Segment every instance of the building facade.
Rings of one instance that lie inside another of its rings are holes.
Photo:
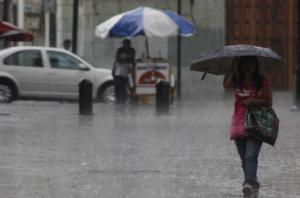
[[[181,5],[182,9],[182,15],[186,18],[194,22],[197,32],[194,36],[182,39],[182,95],[188,97],[196,92],[197,93],[206,89],[215,89],[214,85],[217,84],[218,88],[222,89],[220,77],[210,77],[205,81],[200,82],[201,74],[189,71],[189,65],[197,56],[200,52],[210,49],[216,48],[224,45],[225,41],[225,0],[184,0]],[[160,9],[167,9],[177,12],[177,1],[171,0],[112,0],[81,0],[79,3],[79,17],[78,22],[79,26],[78,30],[77,53],[91,62],[95,65],[107,68],[111,68],[113,64],[116,50],[121,44],[122,39],[104,39],[96,38],[94,33],[96,26],[114,15],[142,6],[147,6]],[[57,46],[61,47],[64,39],[72,39],[73,5],[73,0],[57,0]],[[177,58],[177,38],[149,38],[150,55],[153,57],[163,57],[169,60],[176,70]],[[138,58],[145,55],[145,37],[132,38],[132,43],[136,50]],[[192,86],[194,89],[189,90]]]
[[[79,44],[78,53],[85,57],[96,62],[101,62],[105,65],[110,65],[114,57],[106,56],[113,54],[120,44],[121,39],[111,39],[101,40],[95,37],[94,32],[97,25],[114,15],[142,6],[146,6],[176,11],[177,6],[176,1],[168,1],[154,0],[150,1],[124,0],[103,0],[99,1],[91,0],[87,0],[83,1],[80,1],[79,14],[79,36],[78,42]],[[183,62],[187,64],[186,59],[190,59],[190,56],[194,57],[200,51],[219,46],[224,44],[225,17],[224,16],[224,1],[219,1],[200,0],[196,1],[182,1],[182,10],[183,16],[191,20],[196,24],[197,32],[193,37],[187,38],[183,38],[183,45],[187,45],[189,48],[189,53],[183,55]],[[73,1],[58,0],[57,9],[57,30],[58,36],[57,45],[61,45],[62,41],[66,38],[72,38],[72,13]],[[153,56],[160,56],[173,60],[173,50],[176,43],[174,38],[166,39],[150,38],[150,54]],[[140,37],[136,38],[133,38],[132,41],[138,52],[137,56],[141,56],[145,53],[144,38]],[[220,9],[217,13],[208,11],[211,9],[216,9],[216,8]],[[105,56],[101,57],[100,52],[104,53]],[[200,50],[198,45],[198,43],[202,45]],[[190,48],[194,46],[194,50]]]
[[[198,83],[200,74],[196,74],[192,73],[188,70],[188,66],[191,62],[200,52],[218,47],[223,45],[236,44],[251,44],[265,47],[269,47],[276,51],[285,60],[280,69],[269,72],[267,75],[271,79],[273,87],[280,90],[292,90],[294,86],[294,73],[296,66],[297,17],[298,1],[294,0],[287,1],[283,0],[270,1],[252,0],[187,0],[182,2],[182,15],[194,22],[197,32],[194,36],[182,39],[182,63],[183,67],[182,78],[183,89],[189,93],[188,89],[195,84],[199,85],[201,90],[206,88],[211,89],[210,85],[215,83],[209,83],[213,78],[209,76],[206,80]],[[96,64],[109,68],[112,64],[114,51],[120,44],[120,39],[112,39],[102,40],[94,37],[94,30],[97,25],[112,16],[125,11],[141,6],[147,6],[176,11],[178,1],[170,0],[161,1],[157,0],[146,1],[140,0],[103,0],[99,1],[93,0],[80,0],[80,28],[79,53]],[[162,39],[150,39],[150,54],[153,56],[162,56],[166,58],[176,67],[176,38]],[[61,25],[61,38],[71,36],[71,25],[62,25],[65,24],[71,24],[72,16],[66,10],[71,10],[73,1],[68,1],[58,0],[60,8],[62,6],[61,16],[63,23]],[[133,43],[138,52],[138,56],[142,56],[145,52],[145,47],[143,38],[134,38]],[[217,76],[217,84],[221,81]]]
[[[251,0],[238,1],[234,0],[226,0],[226,44],[233,44],[244,43],[262,46],[271,48],[284,58],[284,62],[281,68],[268,72],[268,75],[271,80],[274,87],[281,90],[291,90],[294,85],[293,77],[296,66],[297,28],[297,12],[298,8],[297,3],[299,1],[291,0],[288,1],[282,0],[267,1]]]
[[[189,65],[201,52],[228,44],[253,44],[272,48],[286,60],[280,71],[271,72],[269,76],[276,88],[283,90],[291,90],[293,86],[295,64],[297,26],[296,21],[297,5],[295,0],[288,1],[280,0],[272,1],[250,0],[182,0],[182,16],[194,22],[197,32],[192,37],[182,38],[182,95],[187,96],[204,91],[215,91],[222,88],[222,77],[208,75],[205,80],[201,82],[201,73],[189,71]],[[79,0],[77,53],[95,65],[106,68],[111,68],[113,64],[116,50],[121,44],[122,39],[104,39],[96,38],[94,33],[96,26],[114,15],[142,6],[147,6],[162,9],[177,11],[177,0]],[[62,47],[63,39],[72,39],[73,9],[74,0],[15,0],[19,16],[18,25],[35,33],[34,45],[41,45]],[[163,57],[169,60],[176,70],[177,66],[177,38],[149,38],[150,55],[154,57]],[[145,54],[145,38],[141,37],[132,38],[132,43],[137,52],[137,59]]]
[[[191,62],[200,52],[218,47],[223,46],[225,42],[225,0],[182,0],[182,15],[186,18],[194,22],[197,32],[194,36],[186,38],[182,38],[182,95],[187,97],[191,94],[198,93],[204,89],[212,90],[215,83],[210,83],[213,81],[219,84],[221,80],[217,77],[207,79],[199,83],[201,77],[201,73],[191,72],[188,67]],[[171,0],[79,0],[78,23],[77,53],[84,58],[95,65],[106,68],[112,68],[115,56],[115,51],[121,45],[122,39],[107,39],[103,40],[95,37],[95,27],[99,24],[111,17],[119,13],[134,9],[140,6],[147,6],[160,9],[167,9],[177,12],[177,1]],[[72,39],[73,9],[74,0],[14,0],[17,6],[18,20],[14,22],[18,26],[32,32],[34,35],[33,45],[62,47],[63,39]],[[150,55],[153,57],[162,57],[169,60],[176,72],[177,65],[177,42],[176,38],[149,38]],[[145,38],[142,37],[132,38],[132,43],[136,50],[137,54],[137,58],[142,57],[145,53]],[[194,89],[189,90],[190,86]],[[221,89],[221,85],[217,86]],[[200,86],[193,86],[196,84]]]

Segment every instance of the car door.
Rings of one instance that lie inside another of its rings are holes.
[[[40,96],[45,94],[47,91],[47,71],[44,66],[43,56],[41,50],[37,50],[27,49],[29,50],[24,50],[16,52],[6,57],[3,62],[4,64],[4,69],[14,77],[17,81],[19,85],[19,91],[20,95]]]
[[[78,95],[78,85],[81,79],[88,75],[89,71],[80,70],[82,62],[74,57],[66,53],[58,51],[54,51],[48,50],[47,55],[50,67],[49,83],[48,86],[49,90],[53,95],[66,97],[71,98],[76,98]]]

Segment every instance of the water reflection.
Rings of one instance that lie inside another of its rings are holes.
[[[92,115],[79,115],[78,118],[78,125],[84,127],[92,127],[93,125],[94,116]]]
[[[242,197],[241,186],[243,180],[240,167],[240,163],[234,146],[227,136],[232,109],[227,106],[233,100],[229,99],[224,102],[222,98],[209,100],[176,102],[170,106],[169,111],[162,114],[156,111],[155,104],[143,105],[126,105],[121,107],[114,104],[95,104],[94,116],[79,116],[77,104],[40,103],[36,102],[20,102],[1,106],[2,112],[12,112],[11,116],[0,116],[1,121],[0,130],[0,172],[1,192],[7,193],[11,197],[33,197],[38,193],[39,197],[62,197],[67,198],[76,197],[94,197],[167,198],[203,198],[209,197],[219,198]],[[276,104],[281,120],[281,131],[278,143],[275,148],[264,146],[261,154],[259,178],[262,185],[259,197],[264,198],[299,197],[299,170],[300,160],[299,133],[298,124],[300,115],[291,111],[283,98]],[[21,183],[26,187],[21,189],[14,186]],[[52,185],[50,190],[48,184]]]

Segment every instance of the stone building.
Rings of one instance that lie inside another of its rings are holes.
[[[15,23],[17,20],[17,9],[16,11],[17,5],[17,0],[14,0],[6,1],[7,4],[5,9],[5,3],[4,3],[5,1],[4,0],[0,0],[0,21],[4,20],[5,11],[3,10],[7,10],[7,17],[9,21],[10,22]]]
[[[196,92],[202,91],[204,89],[216,89],[210,80],[215,81],[219,84],[218,89],[222,88],[219,77],[214,77],[209,80],[200,82],[201,74],[190,71],[188,66],[195,57],[202,51],[215,48],[224,45],[225,39],[225,0],[184,0],[182,3],[182,15],[186,18],[194,22],[197,32],[194,36],[186,38],[182,38],[182,95],[187,96]],[[160,9],[167,9],[177,12],[177,1],[173,0],[101,0],[80,0],[79,9],[78,54],[84,57],[94,64],[102,67],[111,68],[114,61],[115,53],[116,49],[121,45],[121,39],[107,39],[103,40],[95,37],[95,27],[102,22],[115,15],[122,12],[134,9],[140,6],[147,6]],[[57,0],[57,46],[61,46],[64,39],[68,38],[72,38],[72,14],[73,0]],[[157,57],[161,56],[168,59],[176,70],[177,58],[177,54],[176,50],[177,42],[176,38],[149,38],[150,56]],[[143,37],[132,38],[132,42],[137,52],[137,57],[142,57],[145,52],[145,41]],[[189,90],[190,86],[194,89]],[[196,83],[200,86],[195,86]]]
[[[98,67],[111,68],[113,64],[116,50],[121,44],[122,39],[108,39],[102,40],[95,37],[95,27],[112,16],[141,6],[147,6],[160,9],[167,9],[177,12],[177,0],[79,0],[78,23],[78,32],[77,53]],[[225,0],[182,0],[182,15],[186,18],[194,22],[197,32],[194,36],[186,38],[182,38],[182,95],[187,96],[191,93],[202,91],[204,89],[210,89],[209,87],[215,85],[208,80],[199,83],[201,77],[200,73],[191,72],[188,67],[192,60],[202,51],[218,47],[224,45],[225,31]],[[73,9],[73,0],[15,0],[16,9],[18,13],[17,21],[13,22],[20,27],[30,31],[34,33],[34,40],[33,45],[51,46],[62,47],[63,39],[72,39]],[[176,38],[149,38],[150,55],[153,57],[163,57],[169,60],[176,72],[177,56],[177,42]],[[137,37],[131,39],[137,53],[137,58],[142,57],[145,53],[145,37]],[[217,77],[210,79],[219,82]],[[188,91],[189,86],[194,88]],[[198,83],[200,86],[193,86]]]
[[[44,6],[46,1],[36,0],[6,0],[8,4],[8,17],[7,21],[34,34],[34,41],[30,44],[35,45],[45,45],[45,34],[46,30],[45,25],[45,6]],[[0,20],[3,20],[3,15],[2,15],[4,7],[4,0],[0,1]],[[57,45],[55,43],[53,46]]]
[[[100,40],[94,36],[95,27],[102,22],[112,16],[122,12],[136,8],[140,6],[147,6],[164,9],[169,9],[176,12],[177,1],[168,1],[154,0],[150,1],[132,0],[103,0],[99,1],[91,0],[86,0],[84,1],[80,1],[79,16],[79,53],[85,57],[96,62],[101,62],[105,65],[111,63],[113,57],[106,56],[113,53],[120,43],[120,39],[114,39]],[[192,5],[191,1],[182,1],[182,10],[183,16],[189,19],[194,19],[198,32],[192,37],[183,39],[183,45],[187,45],[189,50],[187,54],[183,55],[184,59],[183,62],[197,54],[200,51],[197,45],[201,43],[203,50],[221,45],[224,43],[224,1],[197,0]],[[59,40],[58,43],[59,45],[64,38],[71,38],[72,28],[72,1],[58,0],[57,19],[58,17],[57,31]],[[176,44],[175,39],[160,39],[154,38],[150,40],[150,45],[151,55],[156,56],[162,55],[167,58],[174,59],[173,55],[174,43]],[[144,38],[133,38],[132,40],[138,52],[138,56],[141,56],[145,52],[144,47]],[[209,9],[219,9],[219,12],[210,12]],[[98,52],[103,52],[106,57],[101,57]],[[195,49],[195,51],[191,49],[191,47]]]
[[[230,44],[251,44],[270,47],[280,54],[286,61],[279,71],[274,71],[268,74],[272,80],[274,87],[283,90],[292,90],[294,81],[293,73],[296,65],[296,37],[297,25],[296,21],[297,11],[297,0],[288,1],[280,0],[273,1],[249,0],[242,1],[230,0],[182,0],[182,16],[194,22],[197,31],[194,36],[182,39],[182,95],[188,98],[197,95],[202,92],[217,92],[222,89],[222,77],[209,75],[201,82],[201,73],[191,72],[188,66],[200,52]],[[177,0],[79,0],[77,53],[95,65],[106,68],[111,68],[114,61],[115,51],[121,44],[121,39],[108,39],[102,40],[94,36],[95,27],[102,22],[119,13],[143,6],[177,11]],[[34,45],[41,45],[62,47],[63,39],[72,39],[73,9],[73,0],[14,0],[18,6],[18,22],[21,26],[34,32],[35,36]],[[176,38],[149,38],[150,55],[154,57],[161,56],[168,59],[175,69],[177,65]],[[143,37],[132,38],[132,42],[137,52],[137,57],[142,57],[145,52],[145,41]]]
[[[294,0],[287,1],[283,0],[270,1],[252,0],[182,0],[182,15],[194,22],[197,32],[194,36],[182,39],[182,63],[183,67],[182,78],[183,89],[190,93],[189,88],[193,86],[193,90],[200,86],[202,90],[208,88],[208,90],[212,90],[210,79],[213,79],[220,83],[219,77],[214,77],[208,76],[208,79],[199,83],[199,78],[200,74],[193,73],[188,70],[188,66],[195,57],[202,51],[215,48],[223,45],[236,44],[251,44],[260,46],[269,47],[276,51],[285,61],[280,69],[267,73],[272,82],[274,88],[282,90],[291,90],[294,86],[294,73],[296,66],[297,31],[298,27],[297,20],[298,1]],[[101,40],[94,37],[94,30],[97,25],[112,16],[125,11],[141,6],[147,6],[176,11],[177,5],[176,0],[94,0],[81,0],[79,12],[80,13],[79,30],[79,53],[96,64],[106,67],[111,67],[113,61],[115,49],[120,45],[120,39],[111,39]],[[176,67],[176,38],[162,39],[150,39],[150,54],[153,56],[162,56],[166,58]],[[69,37],[71,33],[71,25],[64,24],[71,24],[72,16],[70,11],[72,7],[72,0],[66,1],[62,0],[58,0],[58,20],[63,22],[59,25],[58,23],[58,43],[64,37]],[[141,56],[145,51],[145,47],[143,38],[133,38],[133,43],[138,52],[137,56]]]

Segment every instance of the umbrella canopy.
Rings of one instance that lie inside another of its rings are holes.
[[[139,7],[139,8],[117,15],[111,18],[97,26],[95,31],[95,35],[100,38],[115,37],[128,37],[141,36],[139,35],[150,37],[165,37],[174,36],[178,35],[178,31],[181,36],[191,36],[195,31],[193,24],[182,17],[178,15],[174,12],[163,10],[154,9],[149,7]]]
[[[225,74],[228,69],[231,65],[234,58],[242,56],[255,56],[258,58],[260,65],[263,69],[273,69],[280,66],[282,63],[282,58],[276,53],[269,48],[260,47],[251,45],[229,45],[221,48],[202,53],[199,56],[191,65],[191,70],[214,74],[217,75]]]
[[[4,39],[8,41],[33,41],[33,35],[31,33],[23,31],[19,31],[13,30],[0,35],[0,39]]]
[[[20,28],[12,24],[8,23],[9,22],[0,21],[0,39],[4,39],[8,41],[31,41],[33,40],[33,36],[31,33],[27,32]]]
[[[9,23],[2,21],[0,21],[0,34],[6,33],[7,32],[13,30],[19,29],[19,28]]]

